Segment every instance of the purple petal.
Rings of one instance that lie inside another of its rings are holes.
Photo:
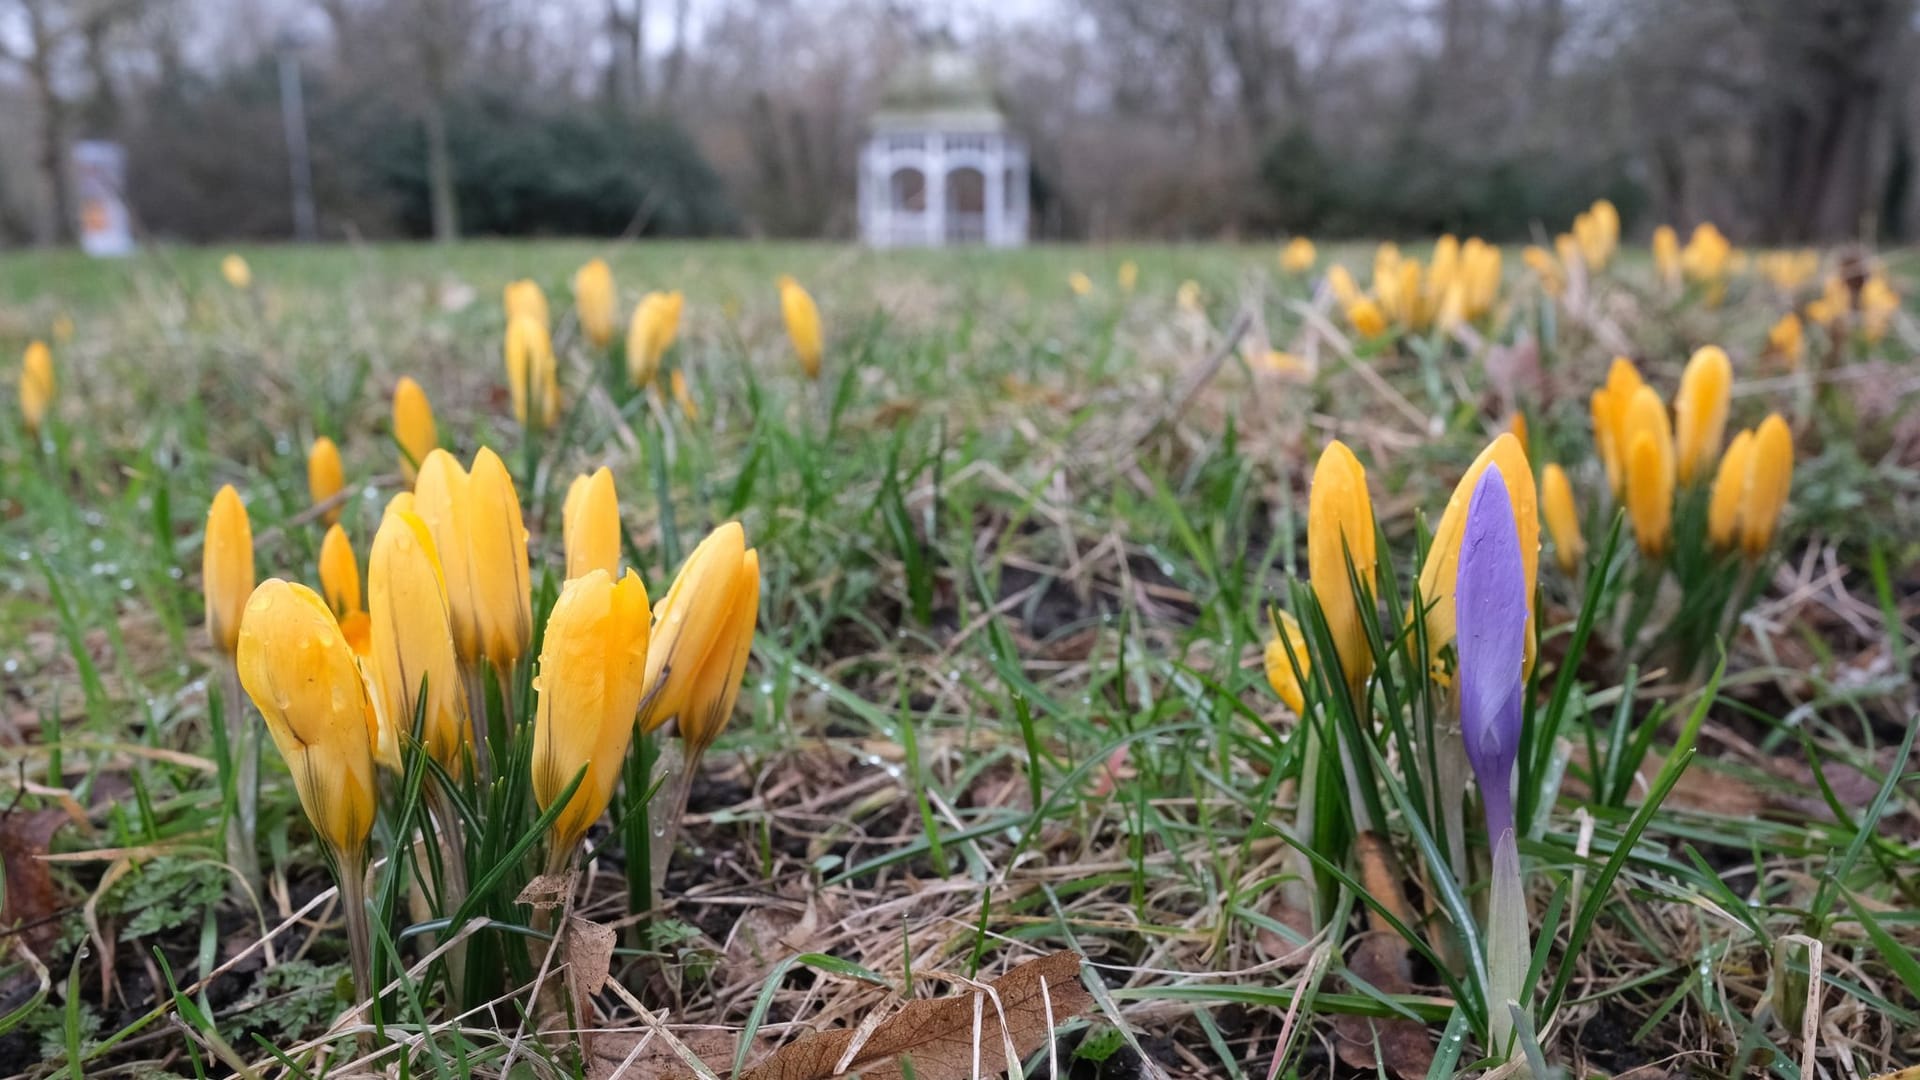
[[[1510,797],[1511,776],[1519,744],[1528,598],[1516,524],[1507,487],[1497,465],[1489,465],[1474,488],[1464,527],[1455,593],[1461,724],[1468,758],[1481,785],[1491,827],[1511,824]]]

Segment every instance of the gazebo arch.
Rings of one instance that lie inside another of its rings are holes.
[[[1028,160],[1025,145],[1011,131],[983,73],[969,58],[949,48],[929,53],[900,70],[890,82],[860,155],[858,216],[863,240],[874,247],[943,246],[951,244],[1024,245],[1028,230]]]

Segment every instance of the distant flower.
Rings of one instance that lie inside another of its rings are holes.
[[[398,447],[401,471],[409,487],[415,482],[419,465],[438,444],[437,429],[431,405],[424,391],[414,379],[404,375],[395,386],[392,405],[393,436]]]
[[[609,267],[604,260],[596,258],[583,265],[575,274],[573,288],[576,312],[582,333],[595,348],[604,349],[612,342],[617,316],[617,297],[615,283]]]
[[[1627,443],[1625,428],[1627,407],[1635,392],[1644,384],[1636,367],[1626,357],[1615,357],[1605,384],[1592,393],[1590,407],[1596,448],[1604,466],[1611,490],[1616,500],[1621,499],[1625,492]]]
[[[313,504],[317,507],[334,500],[344,488],[344,471],[339,449],[332,439],[323,435],[312,441],[307,458],[307,475],[310,494]],[[322,513],[322,520],[330,525],[338,521],[342,509],[337,503]]]
[[[1304,236],[1295,236],[1287,243],[1280,254],[1280,265],[1285,272],[1291,274],[1302,274],[1312,269],[1317,259],[1317,251],[1313,242]]]
[[[1805,352],[1804,330],[1802,321],[1798,313],[1788,312],[1773,324],[1768,333],[1768,351],[1773,355],[1780,357],[1789,369],[1797,369],[1804,360]]]
[[[1862,285],[1858,295],[1858,306],[1862,316],[1862,332],[1869,342],[1877,342],[1884,336],[1900,306],[1899,295],[1892,289],[1883,271],[1874,271]]]
[[[1196,281],[1189,279],[1181,282],[1176,291],[1176,303],[1179,309],[1189,314],[1198,315],[1204,314],[1204,310],[1200,286]]]
[[[1095,289],[1090,278],[1083,272],[1077,270],[1070,273],[1067,280],[1070,288],[1076,296],[1083,297],[1090,296]]]
[[[1696,350],[1685,369],[1674,402],[1676,418],[1675,451],[1678,480],[1683,486],[1703,478],[1713,466],[1720,450],[1729,409],[1732,376],[1730,360],[1721,348],[1709,345]]]
[[[1344,266],[1335,263],[1327,273],[1327,285],[1337,303],[1344,309],[1349,309],[1363,297],[1351,274]]]
[[[1346,316],[1349,323],[1360,338],[1364,340],[1377,338],[1387,331],[1387,320],[1379,305],[1372,298],[1360,297],[1346,308]]]
[[[1138,282],[1139,270],[1137,263],[1130,259],[1122,262],[1118,268],[1116,275],[1116,283],[1120,292],[1124,294],[1132,294]]]
[[[319,554],[318,565],[321,594],[338,619],[344,636],[357,656],[366,656],[370,641],[370,629],[368,617],[362,605],[361,583],[356,556],[343,527],[336,523],[330,526],[323,539]]]
[[[1782,293],[1791,295],[1799,290],[1817,274],[1820,266],[1819,252],[1809,249],[1798,250],[1765,252],[1756,257],[1755,264],[1760,274]]]
[[[1680,257],[1680,263],[1685,276],[1691,281],[1706,288],[1706,302],[1716,306],[1724,295],[1727,280],[1735,270],[1735,254],[1730,242],[1712,223],[1702,223],[1695,228]]]
[[[23,421],[29,434],[37,439],[56,393],[56,381],[51,352],[44,342],[36,340],[29,344],[23,354],[21,375],[19,385],[19,400]]]
[[[818,309],[811,295],[791,276],[781,275],[777,282],[783,316],[790,341],[803,370],[809,379],[817,379],[820,373],[823,353],[823,333]]]
[[[650,385],[657,378],[662,360],[677,336],[684,300],[683,295],[678,289],[671,292],[648,292],[635,309],[629,326],[626,357],[630,381],[636,388]]]
[[[1548,295],[1557,297],[1565,290],[1566,278],[1562,266],[1554,254],[1539,245],[1529,245],[1522,251],[1522,261],[1540,279],[1543,289]]]
[[[1657,226],[1652,235],[1651,250],[1657,276],[1662,284],[1669,289],[1678,289],[1681,283],[1683,272],[1681,251],[1676,232],[1669,224]]]
[[[229,253],[222,260],[220,266],[222,276],[231,287],[237,290],[246,290],[250,288],[253,280],[250,268],[246,260],[236,253]]]
[[[51,324],[51,334],[56,344],[65,345],[71,341],[75,332],[75,323],[71,316],[64,311],[55,316]]]
[[[700,410],[691,393],[684,370],[677,368],[672,371],[669,379],[670,391],[686,420],[698,422],[700,416]]]
[[[1576,573],[1586,553],[1586,544],[1579,525],[1577,505],[1567,473],[1557,464],[1548,464],[1543,472],[1540,495],[1543,521],[1554,544],[1556,560],[1563,573],[1571,576]]]
[[[548,302],[543,290],[537,283],[529,279],[521,279],[510,283],[503,289],[503,306],[506,318],[509,323],[517,316],[524,315],[533,319],[544,329],[550,330],[551,322]]]
[[[532,414],[539,426],[550,429],[558,422],[559,394],[557,379],[557,365],[547,327],[531,315],[522,313],[512,317],[508,324],[504,350],[505,363],[513,415],[522,425],[529,425],[529,404],[531,400]]]
[[[1515,410],[1509,414],[1508,425],[1508,431],[1514,435],[1519,443],[1522,454],[1530,456],[1530,447],[1528,423],[1524,412]]]

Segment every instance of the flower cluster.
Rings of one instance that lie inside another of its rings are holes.
[[[1363,339],[1379,338],[1392,326],[1408,334],[1435,328],[1443,330],[1482,319],[1492,311],[1498,297],[1501,274],[1501,250],[1474,236],[1463,243],[1450,234],[1439,238],[1428,264],[1403,254],[1395,244],[1382,244],[1376,250],[1369,290],[1362,292],[1346,268],[1337,264],[1328,271],[1328,286],[1355,332]]]

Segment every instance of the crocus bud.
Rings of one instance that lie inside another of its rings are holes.
[[[343,527],[336,523],[329,527],[320,547],[318,565],[321,594],[338,619],[342,632],[356,656],[366,656],[370,644],[370,627],[367,616],[362,607],[361,582],[355,554]]]
[[[1544,291],[1550,296],[1558,297],[1565,289],[1565,274],[1559,261],[1552,252],[1538,245],[1530,245],[1522,250],[1522,262],[1540,278]]]
[[[46,415],[50,408],[56,389],[55,374],[50,350],[44,342],[36,340],[28,345],[23,355],[19,391],[20,410],[29,435],[38,438]]]
[[[573,283],[576,312],[583,335],[597,348],[605,348],[612,340],[617,317],[617,300],[615,284],[610,269],[604,260],[596,258],[585,264],[576,272]]]
[[[1310,655],[1305,645],[1305,639],[1297,621],[1289,612],[1278,612],[1275,619],[1275,635],[1266,645],[1264,655],[1265,673],[1270,686],[1295,715],[1305,715],[1304,691],[1300,679],[1311,674]]]
[[[1346,307],[1345,314],[1349,323],[1360,338],[1366,340],[1377,338],[1387,331],[1387,319],[1379,304],[1371,298],[1362,296]]]
[[[1768,333],[1768,351],[1783,360],[1789,369],[1797,369],[1805,356],[1804,326],[1800,316],[1794,312],[1788,312],[1773,324]]]
[[[1515,410],[1510,414],[1508,422],[1508,431],[1515,436],[1519,444],[1521,453],[1525,455],[1530,455],[1530,447],[1528,423],[1525,414],[1519,410]]]
[[[1732,550],[1739,542],[1740,513],[1746,494],[1746,485],[1750,477],[1755,434],[1750,430],[1742,430],[1734,436],[1722,457],[1711,488],[1708,512],[1709,543],[1718,550]]]
[[[1512,502],[1510,514],[1519,525],[1519,550],[1523,558],[1524,582],[1528,599],[1526,634],[1529,664],[1531,660],[1532,624],[1531,600],[1537,578],[1540,518],[1531,467],[1517,437],[1507,432],[1497,437],[1474,461],[1453,492],[1436,527],[1418,580],[1420,600],[1426,611],[1426,635],[1431,673],[1440,681],[1447,682],[1448,672],[1443,653],[1454,644],[1456,632],[1455,598],[1452,589],[1463,547],[1466,521],[1472,499],[1486,470],[1498,468]]]
[[[756,622],[759,581],[757,553],[746,547],[744,531],[738,522],[728,522],[714,529],[690,554],[658,608],[647,666],[648,705],[639,725],[646,732],[677,716],[691,747],[704,745],[695,736],[716,733],[727,717],[707,715],[722,702],[730,709],[732,698],[722,696],[729,679],[737,685]]]
[[[476,456],[468,480],[468,535],[469,569],[481,652],[499,671],[509,670],[527,649],[531,630],[529,561],[527,535],[512,478],[501,459],[489,448],[482,447]]]
[[[392,412],[393,435],[399,449],[400,467],[407,484],[411,486],[416,481],[419,465],[438,444],[437,428],[430,403],[424,391],[414,379],[403,376],[396,385],[393,397]]]
[[[552,827],[556,848],[571,849],[605,810],[627,754],[648,667],[650,616],[645,588],[631,569],[618,584],[602,569],[567,582],[548,617],[534,687],[537,699],[531,773],[535,799],[543,811],[549,808],[584,766],[586,773]]]
[[[1281,269],[1290,274],[1300,274],[1312,269],[1317,259],[1317,251],[1312,241],[1306,237],[1296,236],[1290,240],[1281,253],[1280,259]]]
[[[782,311],[791,343],[803,369],[809,378],[817,378],[820,372],[823,349],[822,332],[818,310],[811,296],[791,276],[782,275],[778,280]]]
[[[1343,309],[1349,308],[1360,299],[1362,295],[1350,272],[1342,265],[1336,264],[1329,269],[1326,279],[1328,288],[1336,301]]]
[[[1490,836],[1512,827],[1511,788],[1521,731],[1529,594],[1520,535],[1501,467],[1490,464],[1475,485],[1467,512],[1454,591],[1457,612],[1460,720],[1466,752],[1482,790]]]
[[[1624,496],[1627,445],[1625,435],[1626,411],[1634,393],[1644,384],[1636,368],[1626,357],[1616,357],[1611,365],[1605,385],[1593,393],[1590,404],[1596,447],[1604,465],[1610,488],[1616,500]]]
[[[473,563],[469,553],[470,524],[469,475],[447,450],[435,448],[423,458],[410,509],[425,522],[434,539],[448,595],[450,618],[457,655],[469,666],[478,662],[482,655]]]
[[[676,337],[684,297],[676,290],[670,293],[648,292],[636,307],[630,323],[627,341],[627,362],[630,379],[635,387],[649,386],[657,377],[661,361]]]
[[[237,664],[241,683],[265,721],[268,731],[288,766],[304,810],[320,838],[335,851],[352,858],[362,852],[375,818],[376,794],[372,748],[374,718],[357,663],[326,603],[312,589],[275,578],[262,583],[247,602],[238,634]]]
[[[509,322],[504,349],[505,363],[513,412],[516,420],[524,425],[529,422],[529,406],[542,427],[552,427],[558,420],[559,398],[556,361],[546,326],[528,315],[517,315]]]
[[[232,288],[243,291],[251,287],[252,281],[251,269],[245,259],[236,253],[229,253],[222,260],[220,269],[223,277]]]
[[[232,485],[222,487],[213,500],[206,524],[203,547],[203,589],[205,597],[205,619],[210,639],[216,648],[231,658],[235,653],[241,621],[255,583],[253,543],[249,519],[244,504]]]
[[[1784,420],[1776,413],[1770,415],[1756,428],[1747,482],[1744,487],[1740,516],[1740,541],[1743,552],[1750,558],[1758,558],[1768,550],[1779,518],[1785,506],[1791,487],[1794,451],[1791,432]]]
[[[590,476],[583,474],[572,481],[563,505],[563,539],[566,558],[565,578],[570,579],[582,576],[594,569],[604,569],[610,576],[617,573],[620,559],[622,533],[615,484],[610,470],[603,466]]]
[[[1567,473],[1557,464],[1550,464],[1544,469],[1541,485],[1542,517],[1554,544],[1556,560],[1563,573],[1570,576],[1576,573],[1586,553],[1586,544],[1579,525],[1577,506]]]
[[[1625,473],[1625,502],[1639,547],[1648,557],[1662,557],[1669,546],[1675,481],[1674,445],[1666,410],[1653,388],[1641,385],[1628,403],[1622,437],[1626,448]]]
[[[683,370],[678,368],[671,372],[669,381],[671,394],[687,420],[697,422],[701,414],[698,406],[691,394],[688,381]]]
[[[516,317],[524,315],[531,318],[544,329],[549,328],[551,324],[548,302],[544,292],[537,283],[529,279],[521,279],[508,284],[503,290],[503,306],[508,323]]]
[[[1137,285],[1139,270],[1138,265],[1132,260],[1125,260],[1119,266],[1116,273],[1116,283],[1121,293],[1126,294],[1131,294]]]
[[[1355,594],[1348,566],[1360,585],[1371,591],[1375,581],[1376,558],[1375,527],[1363,466],[1343,442],[1331,441],[1318,460],[1311,483],[1307,529],[1310,582],[1328,626],[1345,678],[1356,694],[1372,672],[1373,660],[1360,605],[1370,601]]]
[[[1732,374],[1729,360],[1725,352],[1717,346],[1705,346],[1695,352],[1686,367],[1674,399],[1676,464],[1679,481],[1683,486],[1706,477],[1719,454],[1729,409]]]
[[[1094,290],[1093,282],[1084,272],[1076,270],[1070,273],[1067,280],[1070,288],[1076,296],[1083,297],[1091,295]]]
[[[1682,275],[1681,254],[1676,232],[1671,226],[1662,224],[1655,229],[1652,235],[1651,249],[1657,275],[1664,286],[1676,290],[1680,284]]]
[[[311,443],[307,459],[307,475],[310,497],[316,507],[333,500],[344,487],[344,471],[339,449],[332,439],[321,435]],[[337,503],[322,513],[322,520],[331,525],[339,520],[341,508]]]
[[[416,713],[422,717],[421,742],[428,754],[452,775],[461,775],[469,729],[466,694],[453,644],[450,611],[441,567],[429,528],[416,514],[389,507],[376,534],[369,560],[370,665],[379,721],[379,755],[386,766],[398,768],[402,732],[410,734]]]

